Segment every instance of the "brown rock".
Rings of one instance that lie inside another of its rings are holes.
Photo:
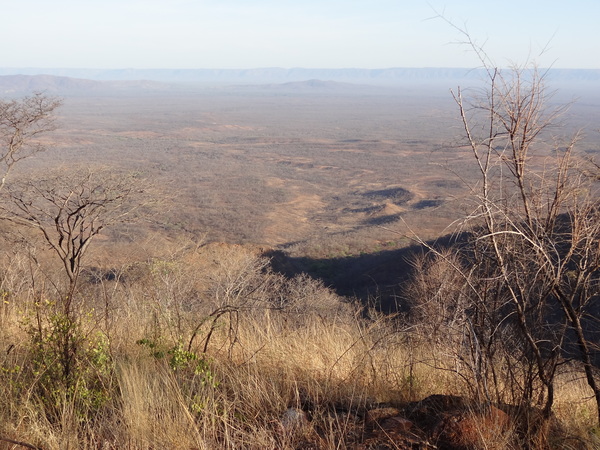
[[[496,408],[491,406],[480,411],[456,410],[443,415],[433,431],[433,438],[439,446],[452,450],[469,450],[483,448],[500,449],[506,447],[507,432],[511,429],[509,415]]]
[[[411,429],[413,425],[411,421],[399,416],[391,417],[384,420],[381,424],[382,429],[388,432],[405,432]]]
[[[396,408],[389,407],[373,409],[368,411],[365,416],[365,438],[361,443],[351,447],[354,450],[396,449],[395,450],[421,449],[425,450],[430,448],[425,440],[418,436],[419,430],[414,429],[413,422],[401,416],[401,411]]]
[[[380,408],[374,409],[367,411],[365,418],[365,424],[371,427],[378,423],[390,418],[400,416],[401,412],[397,408],[389,407],[384,408]]]

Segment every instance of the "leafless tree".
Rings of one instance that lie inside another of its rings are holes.
[[[557,365],[563,355],[568,331],[575,333],[579,352],[577,356],[583,363],[590,386],[594,391],[600,413],[600,395],[592,364],[591,336],[587,336],[583,318],[597,313],[600,292],[598,288],[600,222],[598,214],[598,192],[594,181],[586,176],[574,151],[577,143],[577,136],[561,144],[550,134],[551,128],[564,109],[549,107],[544,73],[536,69],[513,68],[506,77],[501,70],[486,67],[489,83],[485,98],[467,104],[460,89],[454,94],[461,116],[468,147],[471,151],[480,173],[479,182],[473,188],[477,205],[469,219],[475,220],[479,227],[474,235],[474,250],[481,268],[485,266],[485,276],[496,280],[492,288],[500,300],[500,310],[510,314],[526,345],[536,367],[536,375],[546,388],[544,411],[548,418],[554,398],[554,379]],[[470,116],[471,111],[485,116],[485,121],[478,122]],[[594,324],[589,322],[588,332],[593,332]]]
[[[59,258],[67,278],[66,289],[57,284],[59,299],[57,303],[58,309],[49,319],[43,319],[38,313],[36,329],[33,333],[33,339],[44,359],[49,355],[55,355],[54,367],[61,375],[47,379],[53,390],[56,384],[73,388],[77,382],[78,365],[84,352],[85,340],[81,335],[81,323],[75,299],[84,259],[93,240],[107,227],[130,220],[140,205],[140,184],[135,177],[125,176],[109,171],[98,171],[81,170],[71,173],[60,171],[36,178],[8,182],[0,193],[0,218],[33,229]],[[42,366],[47,367],[47,361]]]
[[[56,172],[46,176],[34,179],[28,179],[6,184],[0,205],[1,219],[28,226],[38,231],[44,240],[59,258],[64,268],[68,281],[68,287],[61,297],[65,315],[71,314],[72,299],[76,293],[83,260],[93,239],[109,226],[131,220],[135,211],[141,206],[141,181],[132,176],[118,174],[108,171],[95,172],[84,169],[73,173]]]
[[[4,101],[0,99],[0,190],[5,185],[6,179],[16,163],[25,158],[44,150],[44,146],[41,140],[41,136],[55,129],[55,111],[61,104],[61,100],[39,93],[24,98]]]
[[[524,406],[540,403],[545,420],[550,417],[555,396],[555,380],[560,365],[573,358],[582,364],[588,383],[594,394],[600,421],[600,388],[594,358],[598,358],[597,342],[600,335],[600,212],[598,199],[597,166],[588,164],[576,152],[579,136],[563,139],[556,136],[560,119],[568,107],[551,105],[552,92],[547,89],[545,72],[530,64],[502,70],[463,32],[467,42],[480,58],[485,76],[485,88],[479,91],[458,89],[452,93],[460,113],[464,139],[464,149],[470,153],[479,177],[469,186],[472,205],[460,231],[469,232],[468,243],[453,255],[430,246],[433,261],[442,261],[458,274],[450,278],[455,288],[445,287],[465,305],[462,328],[479,394],[488,399],[501,396],[499,386],[510,384],[513,388],[513,400]],[[437,301],[426,292],[427,301]]]

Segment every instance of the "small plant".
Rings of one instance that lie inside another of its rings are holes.
[[[187,400],[187,405],[190,412],[198,415],[203,413],[206,409],[209,403],[209,397],[207,397],[207,390],[214,389],[220,386],[210,366],[210,362],[204,354],[199,355],[195,352],[186,350],[181,342],[173,346],[168,347],[155,340],[145,338],[137,341],[136,343],[150,350],[150,355],[157,360],[161,360],[166,361],[169,369],[174,376],[181,392]]]
[[[168,357],[167,361],[170,369],[174,372],[192,372],[195,377],[200,377],[200,383],[204,386],[216,388],[219,384],[215,379],[214,373],[211,370],[209,362],[205,355],[199,355],[195,352],[186,350],[181,342],[176,345],[169,348],[154,340],[145,338],[137,341],[136,343],[149,349],[152,357],[159,360]]]
[[[30,365],[24,368],[31,377],[32,388],[46,408],[48,418],[52,421],[58,420],[66,404],[74,404],[76,415],[83,420],[87,420],[110,399],[111,393],[112,365],[107,337],[100,332],[91,337],[86,334],[81,322],[56,311],[54,302],[44,301],[35,303],[34,319],[26,318],[22,323],[29,337]],[[15,373],[22,372],[21,367],[10,369]]]

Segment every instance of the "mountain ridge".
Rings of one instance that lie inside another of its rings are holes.
[[[411,82],[426,83],[453,80],[480,80],[484,74],[483,69],[451,68],[394,68],[372,69],[348,68],[344,69],[312,68],[273,68],[235,69],[89,69],[65,68],[0,68],[0,76],[19,75],[27,75],[31,76],[44,75],[100,81],[135,81],[144,80],[167,83],[210,83],[223,84],[244,82],[251,84],[297,82],[315,79],[342,82],[390,85]],[[587,82],[600,82],[600,69],[541,69],[548,70],[548,78],[553,81],[566,82],[572,81]]]
[[[54,94],[62,94],[67,92],[76,94],[81,93],[127,90],[152,90],[167,89],[168,85],[158,82],[146,80],[140,80],[130,81],[126,80],[108,81],[101,81],[89,79],[50,75],[46,74],[32,75],[17,74],[15,75],[0,75],[0,94],[7,95],[34,92],[42,92]]]

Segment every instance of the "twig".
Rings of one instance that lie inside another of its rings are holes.
[[[27,443],[10,439],[4,437],[0,437],[0,441],[8,442],[8,443],[36,450],[44,450],[40,447]]]

